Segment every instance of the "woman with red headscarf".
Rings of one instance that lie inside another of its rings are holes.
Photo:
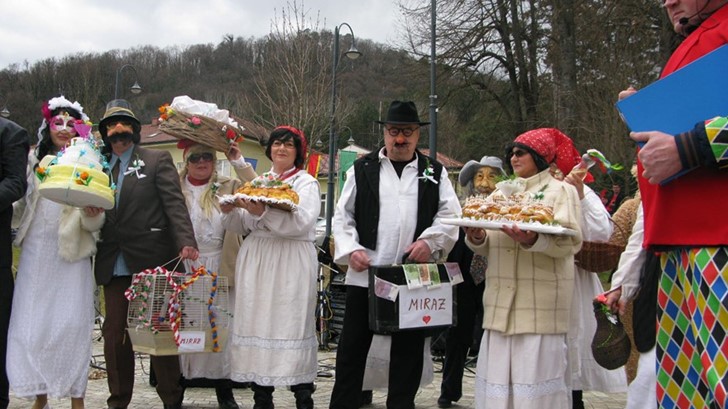
[[[580,227],[581,213],[578,194],[574,187],[551,177],[549,166],[556,158],[556,142],[554,129],[536,129],[518,136],[506,152],[506,160],[526,191],[545,204],[553,207],[554,221],[563,227],[575,230],[575,235],[552,235],[523,230],[514,225],[491,231],[466,227],[466,242],[475,253],[487,256],[489,267],[486,271],[486,289],[483,297],[484,307],[483,333],[476,372],[475,408],[506,409],[568,408],[569,388],[567,382],[567,350],[566,343],[574,285],[574,254],[580,249],[582,240]],[[498,188],[490,197],[504,195]]]
[[[303,170],[306,154],[306,142],[303,132],[290,126],[280,126],[271,133],[265,153],[272,162],[272,171],[260,176],[265,180],[273,178],[290,185],[299,197],[299,203],[293,211],[277,209],[258,201],[237,199],[234,204],[222,205],[223,223],[229,229],[246,235],[237,257],[235,278],[236,286],[232,349],[231,378],[236,381],[253,383],[255,409],[270,409],[274,408],[272,396],[275,387],[290,386],[295,395],[297,408],[313,409],[313,382],[317,374],[317,354],[318,344],[315,334],[315,307],[318,260],[314,244],[315,236],[315,224],[320,212],[319,182]]]

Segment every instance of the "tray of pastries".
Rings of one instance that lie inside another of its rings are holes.
[[[252,201],[262,202],[274,208],[289,211],[295,210],[299,202],[299,196],[288,183],[275,180],[256,179],[246,183],[232,195],[224,195],[219,197],[220,203],[232,203],[235,199],[240,198]]]
[[[576,235],[576,231],[559,225],[554,221],[553,207],[533,198],[529,193],[522,193],[507,197],[498,195],[489,197],[475,196],[468,198],[463,207],[463,214],[461,218],[446,218],[441,221],[445,224],[481,228],[489,230],[499,230],[504,226],[510,227],[514,225],[523,230],[541,233],[563,235]]]

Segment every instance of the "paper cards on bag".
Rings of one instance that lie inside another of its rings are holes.
[[[374,290],[377,297],[386,299],[390,301],[396,301],[399,291],[399,287],[392,283],[375,276],[375,286]]]
[[[424,285],[421,281],[420,269],[419,269],[417,264],[404,264],[402,266],[404,273],[408,289],[413,289],[420,288]]]
[[[444,263],[448,276],[449,276],[451,285],[456,285],[463,282],[462,272],[461,271],[458,263],[454,262],[448,262]]]

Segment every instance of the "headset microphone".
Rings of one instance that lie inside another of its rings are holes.
[[[692,18],[700,15],[706,9],[710,2],[710,0],[707,0],[703,6],[697,12],[692,15],[688,17],[683,17],[678,20],[678,24],[682,26],[687,26]]]

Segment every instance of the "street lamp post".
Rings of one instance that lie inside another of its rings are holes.
[[[346,26],[350,32],[352,37],[352,43],[348,51],[344,53],[346,57],[353,60],[362,55],[356,48],[353,30],[349,24],[344,22],[335,28],[334,33],[332,67],[332,94],[329,141],[329,161],[326,208],[326,228],[325,233],[327,237],[331,235],[331,227],[334,208],[335,184],[335,178],[336,170],[335,168],[337,147],[335,121],[336,101],[337,71],[339,56],[339,33],[341,27]]]
[[[130,88],[132,93],[137,94],[141,93],[142,89],[137,80],[138,75],[136,70],[133,66],[129,64],[125,64],[118,69],[116,73],[116,77],[114,95],[114,99],[118,99],[118,93],[119,85],[121,74],[124,69],[129,68],[133,71],[135,76],[135,80],[134,84]]]
[[[10,116],[10,112],[7,108],[7,98],[0,94],[0,101],[4,101],[3,102],[0,106],[2,106],[2,110],[0,110],[0,114],[3,118],[7,118]]]

